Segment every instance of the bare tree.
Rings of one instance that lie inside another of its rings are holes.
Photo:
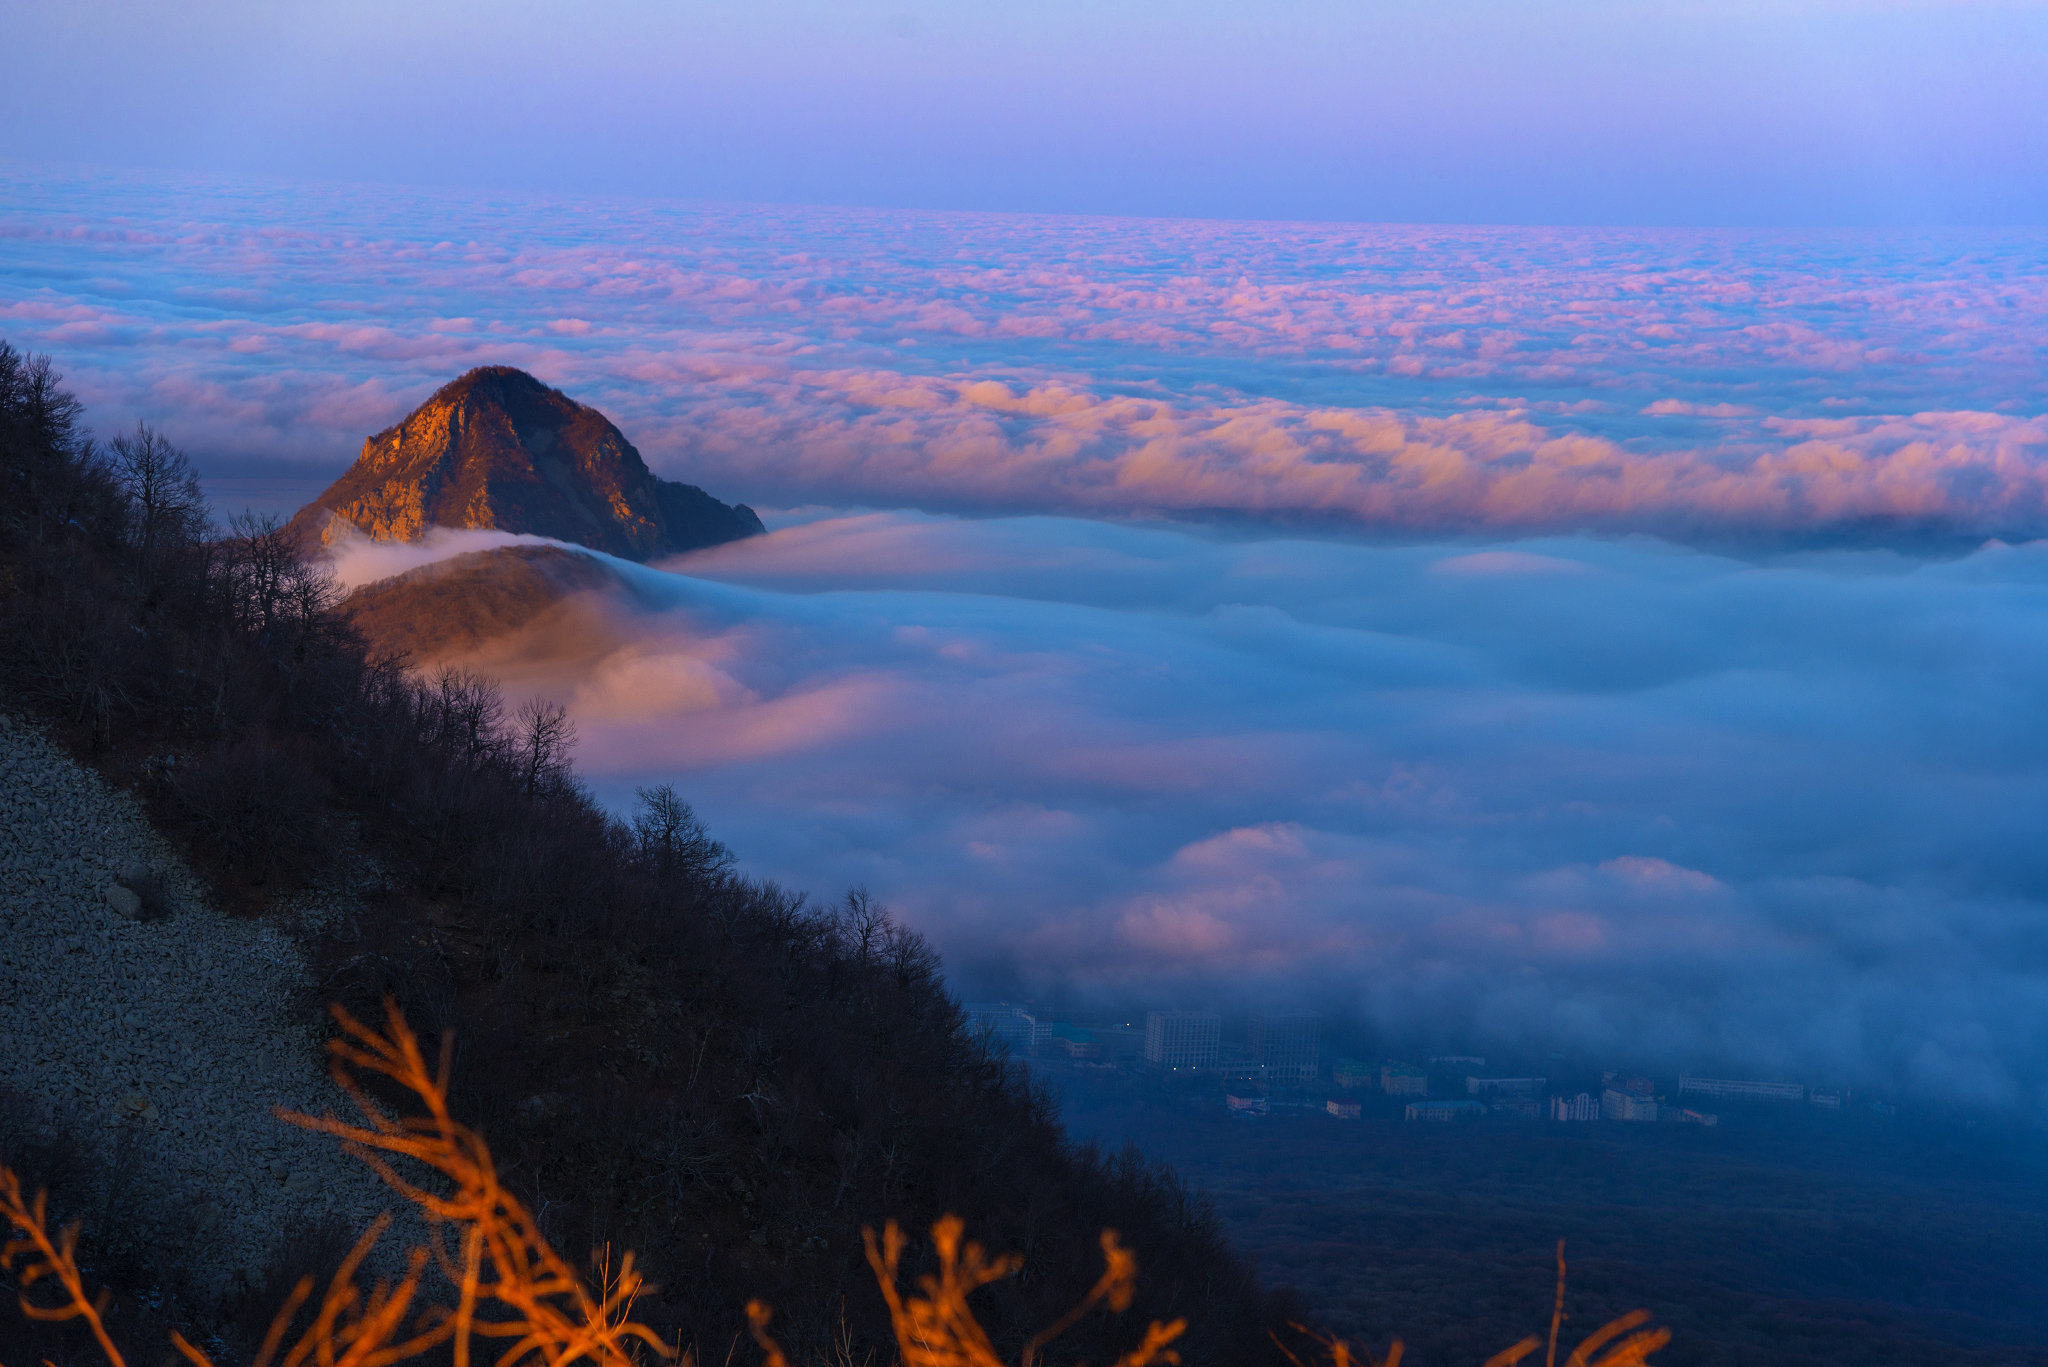
[[[9,504],[34,512],[27,533],[35,538],[73,526],[106,532],[118,526],[120,502],[96,445],[82,432],[83,404],[61,386],[61,377],[45,354],[23,353],[0,340],[0,479],[4,479]]]
[[[296,545],[275,516],[246,512],[229,517],[228,534],[218,545],[217,586],[230,619],[243,628],[269,639],[281,621],[291,597],[289,589],[300,559]]]
[[[429,743],[436,743],[474,768],[502,750],[503,698],[496,684],[487,678],[449,666],[436,673],[430,682],[432,715],[427,728]]]
[[[569,755],[576,742],[576,729],[562,704],[535,698],[522,705],[515,714],[516,746],[520,780],[524,790],[531,795],[556,786],[568,775]]]
[[[893,923],[885,907],[874,901],[865,888],[856,886],[846,893],[837,918],[840,937],[846,953],[864,970],[871,966],[882,946],[887,942]]]
[[[713,877],[728,870],[734,861],[730,849],[710,836],[704,823],[670,783],[635,789],[638,806],[632,825],[642,850],[664,880],[680,877],[694,879]]]
[[[197,477],[184,453],[145,423],[138,422],[134,433],[118,436],[111,442],[111,470],[131,505],[131,531],[145,587],[154,585],[168,556],[198,540],[204,529],[207,506]]]

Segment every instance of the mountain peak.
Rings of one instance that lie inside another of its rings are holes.
[[[721,503],[694,486],[658,479],[608,418],[515,367],[489,366],[473,369],[438,390],[401,422],[367,439],[355,465],[292,520],[302,536],[328,544],[347,526],[375,540],[418,540],[433,526],[498,530],[547,536],[639,561],[736,540],[765,530],[751,508]]]

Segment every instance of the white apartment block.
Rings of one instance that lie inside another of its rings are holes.
[[[1798,1102],[1805,1099],[1806,1089],[1803,1084],[1793,1083],[1680,1076],[1680,1094],[1688,1093],[1729,1098],[1775,1100]]]
[[[1183,1011],[1148,1012],[1143,1057],[1149,1066],[1167,1072],[1213,1070],[1219,1065],[1221,1017],[1215,1013]]]
[[[1588,1093],[1582,1092],[1574,1097],[1553,1096],[1550,1100],[1550,1115],[1554,1121],[1593,1121],[1601,1118],[1601,1105]]]
[[[1256,1015],[1251,1018],[1249,1045],[1267,1080],[1284,1083],[1310,1083],[1319,1077],[1320,1017],[1312,1013],[1274,1015]]]

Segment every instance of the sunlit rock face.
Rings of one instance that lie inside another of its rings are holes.
[[[725,505],[694,486],[658,479],[608,418],[512,367],[482,367],[445,386],[397,425],[369,438],[354,467],[292,520],[301,535],[329,545],[349,526],[374,540],[418,540],[428,528],[491,529],[550,537],[639,561],[729,542],[764,531],[756,514],[744,505]]]

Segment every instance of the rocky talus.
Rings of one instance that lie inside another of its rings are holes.
[[[254,1280],[286,1234],[338,1219],[353,1231],[396,1201],[372,1173],[327,1138],[291,1128],[273,1117],[272,1107],[354,1114],[327,1076],[305,990],[306,967],[296,940],[275,922],[228,917],[210,905],[202,885],[149,822],[139,802],[73,761],[30,724],[0,711],[0,1100],[73,1133],[100,1166],[102,1186],[115,1182],[126,1236],[190,1249],[192,1291],[219,1296]],[[343,889],[298,895],[282,916],[306,926],[346,911],[353,898]],[[83,1248],[90,1265],[94,1231],[86,1230]],[[123,883],[143,885],[142,896],[127,895]]]

